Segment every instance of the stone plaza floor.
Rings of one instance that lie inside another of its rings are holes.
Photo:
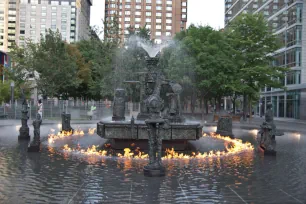
[[[73,137],[59,140],[50,145],[47,141],[47,136],[51,128],[57,129],[57,124],[44,124],[41,129],[42,141],[42,153],[27,153],[28,142],[18,142],[18,126],[0,126],[0,203],[6,204],[31,203],[147,203],[259,203],[306,203],[306,134],[286,133],[283,137],[276,137],[277,145],[277,157],[264,156],[256,151],[244,152],[238,154],[220,158],[202,159],[181,159],[163,161],[167,171],[166,176],[161,178],[150,178],[144,177],[142,167],[147,164],[147,160],[120,159],[115,157],[105,158],[62,153],[61,148],[66,143],[72,146],[79,144],[85,148],[91,145],[102,145],[105,141],[95,134],[81,137]],[[204,152],[212,150],[224,149],[224,143],[210,138],[201,138],[200,140],[191,142],[196,151]],[[234,133],[238,138],[256,145],[254,131],[235,129]],[[95,126],[95,124],[78,124],[84,130]],[[204,130],[208,132],[213,131],[214,127],[205,127]]]

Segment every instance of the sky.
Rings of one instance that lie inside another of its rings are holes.
[[[188,14],[187,18],[187,27],[191,24],[200,25],[208,25],[216,29],[224,28],[224,0],[188,0],[187,10]],[[104,19],[104,12],[105,0],[93,0],[93,5],[91,8],[91,26],[97,26],[102,27],[102,19]]]

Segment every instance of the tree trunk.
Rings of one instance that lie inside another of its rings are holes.
[[[221,109],[222,97],[218,97],[217,99],[218,103],[218,112],[221,112]]]
[[[207,99],[204,98],[204,104],[206,111],[206,113],[207,115],[209,110],[208,109],[208,103]]]
[[[232,99],[233,107],[233,115],[235,115],[236,111],[236,98],[234,98]]]
[[[243,96],[243,120],[246,121],[247,119],[248,105],[248,100],[247,102],[248,98],[248,97],[246,93],[244,93]]]

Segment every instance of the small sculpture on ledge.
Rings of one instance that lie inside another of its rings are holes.
[[[36,120],[33,121],[34,132],[34,136],[33,140],[30,145],[30,147],[28,147],[28,152],[39,152],[40,150],[40,128],[42,121],[41,115],[39,114],[37,114]]]
[[[259,142],[259,148],[263,150],[265,155],[276,155],[275,146],[276,148],[276,143],[275,136],[280,136],[283,134],[281,133],[277,133],[276,127],[274,123],[274,116],[271,103],[268,103],[267,106],[267,110],[265,116],[265,120],[261,126],[260,127],[260,131],[257,133],[260,135]]]
[[[124,89],[116,89],[114,98],[113,111],[113,115],[112,120],[115,121],[124,121],[125,119],[125,100],[126,94]]]

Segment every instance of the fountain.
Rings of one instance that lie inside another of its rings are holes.
[[[151,49],[148,45],[141,43],[140,44],[148,53],[150,57],[146,61],[147,65],[145,71],[140,73],[140,81],[127,81],[126,83],[140,83],[140,111],[136,119],[126,120],[122,114],[121,108],[124,101],[120,100],[121,96],[117,96],[117,89],[114,99],[114,112],[112,121],[102,121],[97,124],[97,134],[103,138],[110,140],[113,148],[118,149],[125,149],[126,145],[133,143],[137,145],[135,147],[143,145],[144,150],[147,147],[146,140],[150,140],[150,135],[160,135],[163,141],[163,148],[171,148],[175,145],[176,150],[182,150],[186,149],[188,140],[198,140],[202,135],[202,128],[200,123],[185,122],[185,120],[181,113],[180,95],[182,88],[180,85],[165,78],[157,66],[159,60],[156,56],[164,45],[158,47],[156,46]],[[152,108],[148,102],[153,96],[161,99],[165,103],[158,113],[156,112],[152,113]],[[118,114],[120,119],[116,121],[117,117]],[[157,114],[159,119],[155,121]],[[167,124],[168,128],[162,128]],[[156,122],[154,124],[151,120]]]

